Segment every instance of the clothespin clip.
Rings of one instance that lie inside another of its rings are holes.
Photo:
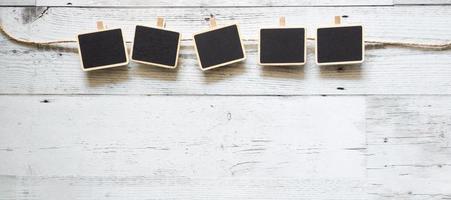
[[[210,28],[213,29],[217,26],[216,20],[214,16],[210,17],[210,21],[209,19],[210,24]]]
[[[102,31],[106,29],[106,27],[104,25],[103,21],[97,21],[96,25],[97,23],[97,29],[100,31]]]
[[[164,18],[160,17],[157,17],[157,27],[161,28],[165,28],[166,24]]]
[[[281,27],[285,27],[286,25],[286,20],[284,16],[280,16],[282,17],[279,17],[279,26]]]
[[[340,16],[335,16],[334,20],[335,18],[334,23],[336,25],[341,25],[342,17]]]

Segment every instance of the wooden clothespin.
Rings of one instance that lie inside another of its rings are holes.
[[[286,25],[286,20],[284,16],[280,16],[282,17],[279,17],[279,26],[281,27],[285,27]]]
[[[157,27],[161,28],[165,28],[166,24],[164,18],[160,17],[157,17]]]
[[[97,29],[100,31],[105,30],[105,27],[103,21],[98,21],[96,22],[97,26]]]
[[[216,27],[217,26],[215,17],[212,16],[212,18],[211,16],[209,21],[210,23],[210,28],[212,29]]]
[[[336,25],[340,25],[342,20],[342,17],[340,16],[335,16],[335,19],[334,24]]]

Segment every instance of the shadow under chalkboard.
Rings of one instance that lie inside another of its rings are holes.
[[[320,78],[333,79],[354,80],[358,80],[362,79],[362,68],[361,64],[355,64],[353,65],[337,65],[323,66],[319,66],[320,70]]]
[[[239,63],[231,64],[229,65],[205,71],[203,71],[203,75],[204,77],[205,83],[210,84],[214,83],[231,78],[232,77],[240,75],[244,73],[245,73],[246,69],[244,61]]]
[[[177,81],[178,73],[180,69],[180,65],[173,69],[160,67],[156,66],[135,63],[133,67],[138,75],[144,78],[161,80],[164,81]]]
[[[120,67],[109,68],[91,71],[86,72],[87,79],[89,87],[101,87],[106,85],[115,84],[126,81],[129,79],[129,67],[125,66],[118,66]]]
[[[305,75],[304,71],[304,67],[303,65],[299,65],[297,66],[261,66],[261,76],[266,77],[278,78],[283,79],[289,78],[290,79],[304,79]]]

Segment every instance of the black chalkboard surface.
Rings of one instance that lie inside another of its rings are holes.
[[[259,65],[301,65],[305,63],[306,52],[305,37],[305,28],[269,28],[260,30],[259,55]]]
[[[114,29],[108,30],[82,34],[78,35],[77,40],[78,38],[79,51],[82,62],[82,68],[84,71],[88,71],[125,65],[128,63],[128,59],[126,51],[126,48],[121,29]]]
[[[200,66],[202,70],[206,70],[226,65],[244,60],[246,58],[244,48],[239,34],[237,25],[231,25],[229,26],[223,27],[215,29],[200,33],[194,35],[194,39],[195,47],[198,57]]]
[[[364,59],[364,49],[363,30],[363,26],[339,26],[337,27],[318,28],[317,33],[316,42],[317,40],[316,49],[316,58],[317,64],[322,65],[350,64],[362,63]]]
[[[135,33],[134,41],[132,51],[132,61],[147,64],[163,67],[170,68],[175,68],[177,64],[180,42],[180,33],[172,31],[156,28],[141,26],[136,26]]]

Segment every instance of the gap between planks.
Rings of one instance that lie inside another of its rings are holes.
[[[175,4],[169,1],[162,1],[155,3],[150,3],[147,1],[138,0],[130,1],[127,3],[123,3],[116,1],[105,1],[100,4],[93,2],[87,2],[76,0],[71,1],[39,0],[25,0],[21,1],[17,0],[6,0],[1,2],[0,3],[0,7],[8,7],[12,6],[29,7],[37,6],[56,7],[93,8],[170,8],[228,8],[242,8],[251,7],[255,8],[262,7],[328,7],[332,6],[337,7],[350,7],[373,6],[399,6],[420,5],[424,6],[433,5],[451,5],[451,0],[440,0],[436,1],[426,0],[389,0],[365,2],[361,1],[340,1],[336,2],[326,1],[312,1],[291,3],[291,1],[280,1],[276,2],[266,1],[255,2],[251,1],[221,2],[211,1],[207,3],[199,2],[192,2],[188,4],[179,3]]]
[[[209,97],[207,96],[218,97],[435,97],[450,97],[451,94],[362,94],[302,94],[210,94],[163,94],[141,94],[131,93],[133,94],[125,93],[106,94],[92,93],[93,94],[85,93],[61,94],[55,93],[56,94],[48,93],[31,93],[27,94],[23,93],[0,93],[0,97],[5,96],[125,96],[151,96],[184,97],[182,96],[191,97],[197,97],[202,96]]]

